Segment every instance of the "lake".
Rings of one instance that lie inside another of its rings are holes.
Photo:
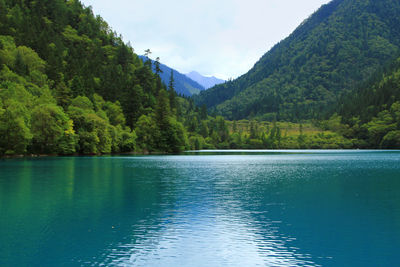
[[[40,158],[34,159],[0,159],[0,266],[254,266],[400,266],[400,151],[213,151],[209,152],[195,152],[177,156],[125,156]]]

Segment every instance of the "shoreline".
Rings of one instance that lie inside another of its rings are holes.
[[[8,155],[0,156],[0,160],[5,159],[28,159],[58,157],[92,157],[115,156],[130,156],[128,155],[137,156],[163,155],[184,155],[188,153],[233,153],[246,152],[250,153],[277,152],[295,152],[308,151],[312,152],[325,151],[348,151],[346,152],[355,151],[365,152],[372,151],[400,151],[400,150],[396,149],[381,149],[377,148],[359,149],[324,149],[319,149],[220,149],[198,150],[187,150],[180,153],[153,152],[129,152],[121,153],[99,154],[72,154],[68,155],[50,154],[26,154]]]
[[[126,155],[145,155],[160,154],[164,154],[166,153],[150,152],[126,152],[124,153],[120,153],[100,154],[71,154],[67,155],[53,154],[24,154],[10,155],[6,155],[0,156],[0,159],[13,159],[32,158],[37,158],[58,157],[96,157],[105,156]]]

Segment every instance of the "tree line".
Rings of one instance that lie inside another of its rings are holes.
[[[143,63],[130,45],[123,42],[122,37],[117,35],[100,16],[94,16],[91,8],[85,6],[79,1],[52,0],[48,1],[24,1],[0,0],[0,136],[0,155],[34,153],[70,154],[77,153],[88,154],[111,153],[145,150],[153,151],[176,152],[183,150],[186,142],[184,129],[178,118],[179,107],[172,80],[169,88],[161,82],[159,75],[152,73],[150,59]],[[146,136],[147,130],[151,130],[151,139]],[[146,128],[148,123],[152,129]]]
[[[277,121],[275,117],[266,122],[260,118],[248,121],[229,121],[213,112],[209,113],[205,105],[197,106],[193,99],[180,96],[175,91],[174,74],[170,73],[169,84],[164,84],[160,77],[161,69],[158,61],[141,60],[130,45],[123,42],[122,37],[113,31],[101,17],[94,15],[91,9],[74,0],[28,1],[0,0],[0,137],[0,156],[20,154],[100,154],[130,152],[152,152],[175,153],[190,149],[233,148],[268,149],[285,148],[337,148],[392,147],[399,146],[399,125],[398,68],[394,67],[374,82],[363,87],[374,89],[360,91],[359,97],[368,100],[365,107],[357,107],[364,112],[358,117],[348,115],[349,105],[343,104],[340,113],[324,121],[304,121],[296,124]]]
[[[346,95],[350,92],[361,82],[365,81],[386,63],[393,60],[400,51],[400,6],[398,1],[394,0],[368,1],[351,1],[335,0],[323,6],[305,21],[288,37],[277,44],[259,60],[249,72],[236,79],[214,87],[201,93],[195,97],[197,104],[206,104],[210,109],[231,120],[249,119],[300,122],[306,120],[322,120],[327,119],[334,113],[341,95]]]

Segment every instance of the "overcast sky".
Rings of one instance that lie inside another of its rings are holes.
[[[309,0],[303,1],[291,0],[171,0],[82,0],[86,6],[92,6],[94,13],[101,15],[116,32],[122,35],[125,42],[130,41],[136,53],[143,54],[145,49],[149,48],[153,53],[151,58],[160,57],[161,62],[183,73],[187,73],[194,70],[204,75],[213,75],[222,79],[235,78],[247,72],[257,61],[264,54],[275,44],[289,35],[302,21],[308,17],[322,5],[328,3],[330,0]]]

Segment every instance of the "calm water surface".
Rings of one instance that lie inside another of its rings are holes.
[[[178,156],[114,157],[80,157],[0,160],[0,266],[385,266],[400,266],[400,152],[366,151],[305,151],[255,152],[242,151],[233,153],[196,153]]]

